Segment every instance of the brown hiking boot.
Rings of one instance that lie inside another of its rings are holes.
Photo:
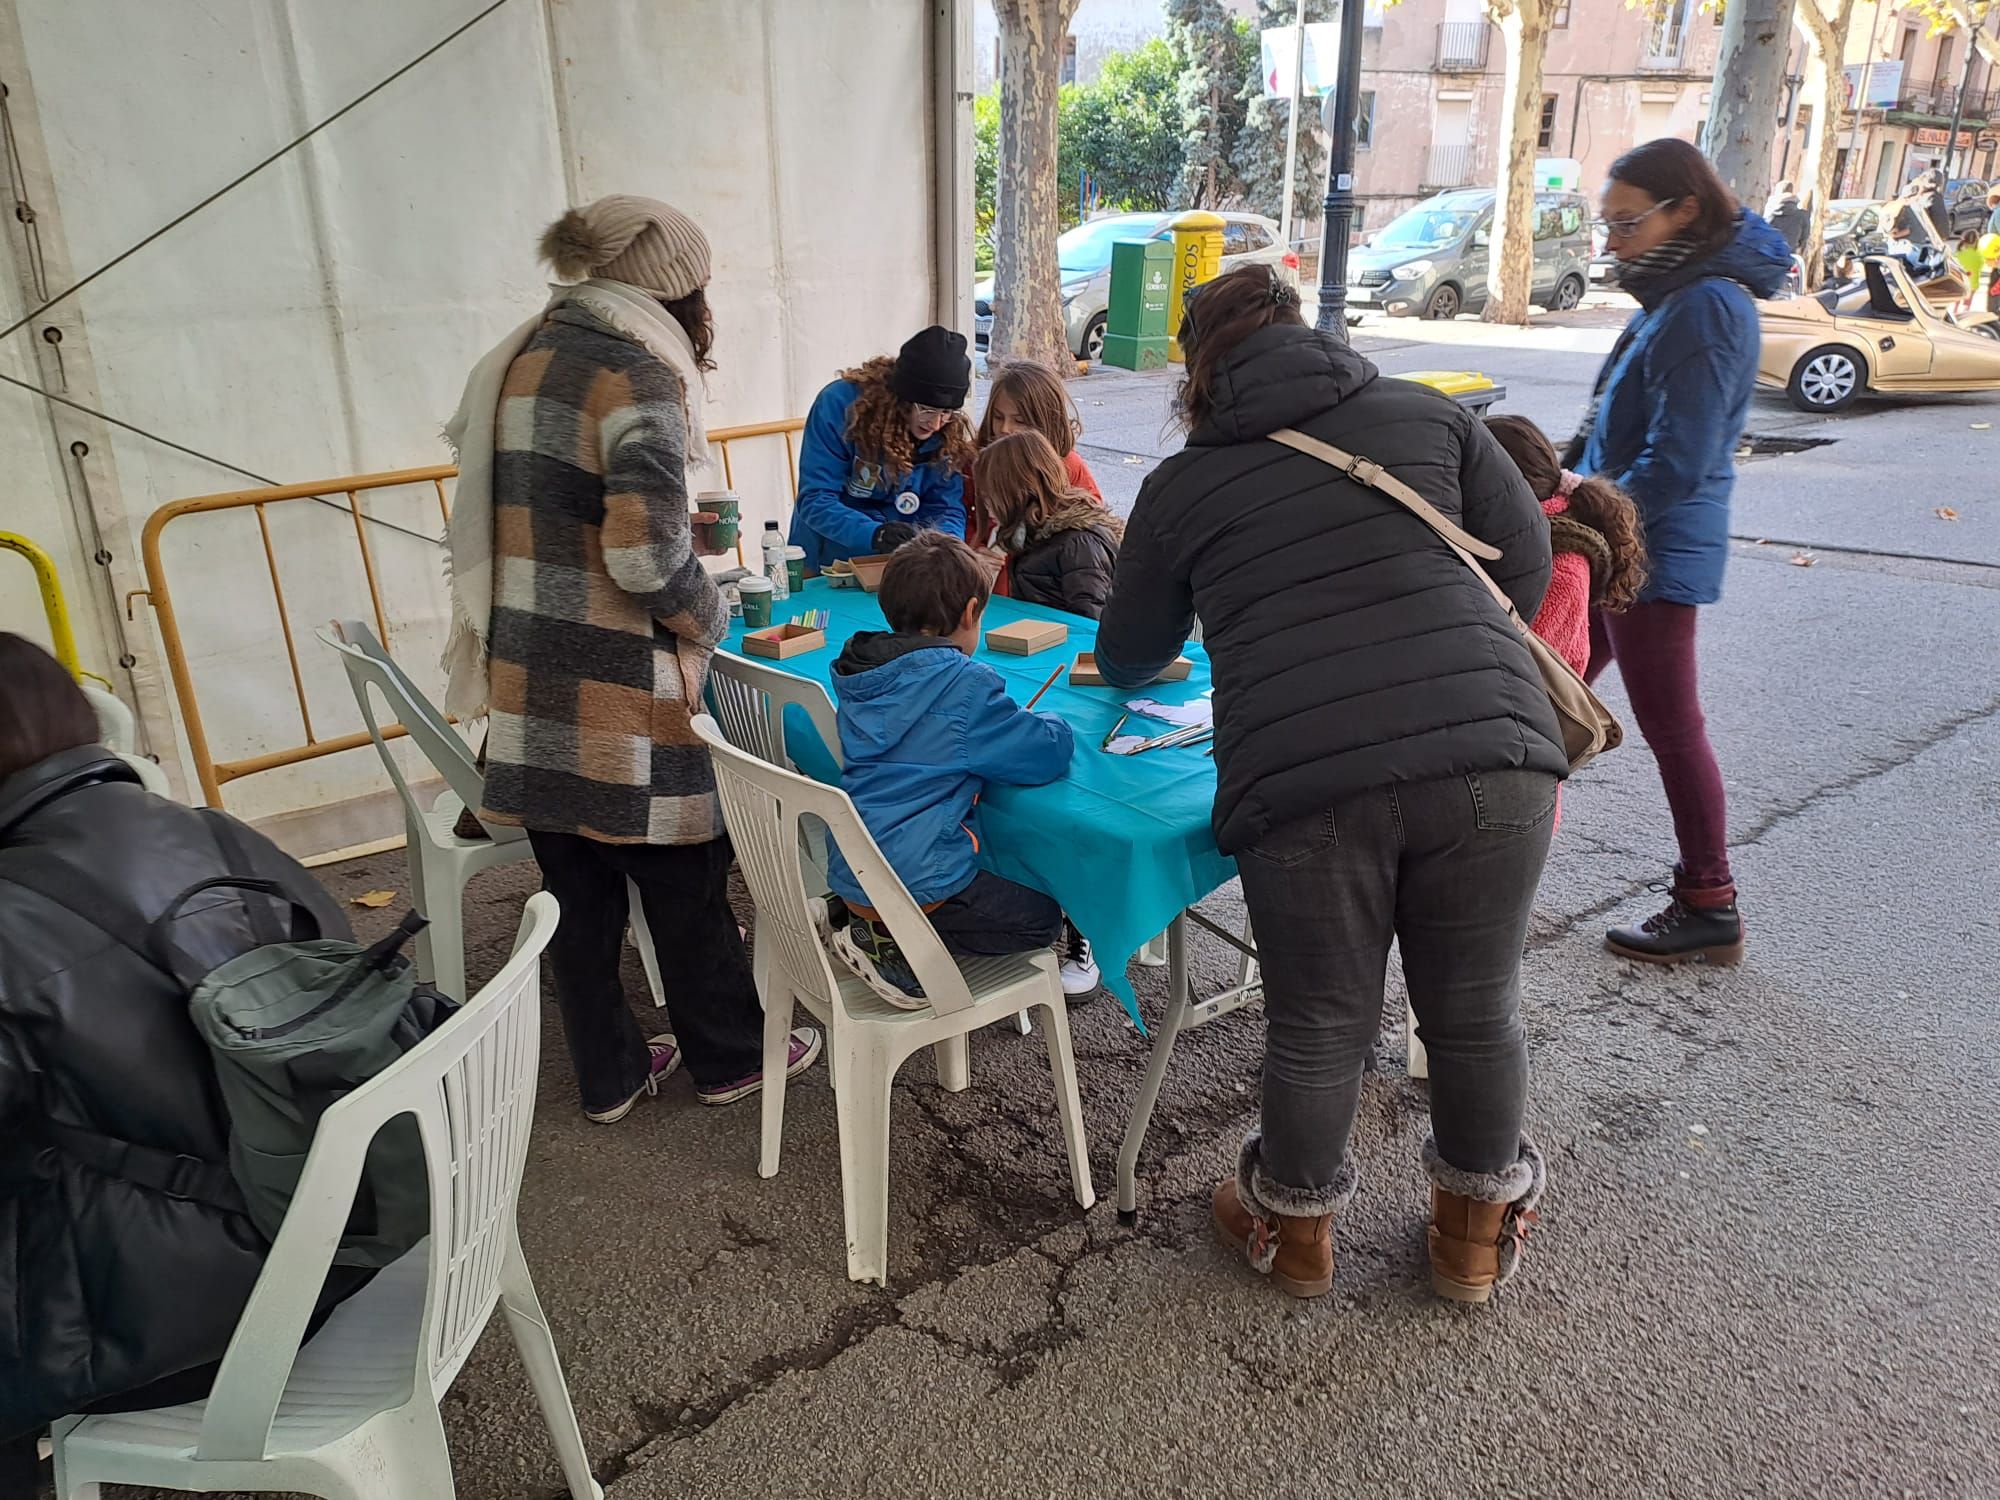
[[[1249,1264],[1292,1297],[1307,1298],[1323,1295],[1331,1289],[1334,1265],[1331,1231],[1335,1216],[1352,1198],[1357,1179],[1352,1163],[1344,1160],[1333,1183],[1319,1189],[1297,1189],[1275,1184],[1263,1173],[1257,1154],[1262,1136],[1252,1133],[1243,1146],[1236,1175],[1218,1185],[1213,1195],[1212,1216],[1221,1239],[1243,1253]]]
[[[1448,1300],[1481,1304],[1517,1269],[1529,1227],[1538,1221],[1537,1209],[1545,1184],[1545,1166],[1539,1149],[1524,1134],[1517,1162],[1499,1173],[1475,1173],[1455,1168],[1440,1157],[1433,1137],[1425,1140],[1423,1156],[1433,1181],[1432,1218],[1428,1238],[1434,1292]]]

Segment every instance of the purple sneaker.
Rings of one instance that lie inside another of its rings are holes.
[[[629,1097],[608,1109],[597,1111],[585,1109],[585,1118],[596,1124],[611,1124],[623,1119],[642,1096],[657,1093],[660,1082],[673,1073],[681,1063],[681,1053],[675,1036],[669,1032],[650,1037],[647,1043],[650,1056],[648,1075],[644,1083]]]
[[[815,1027],[800,1027],[790,1032],[786,1075],[788,1079],[798,1076],[816,1061],[822,1050],[822,1035]],[[762,1090],[764,1079],[762,1069],[735,1081],[706,1088],[697,1087],[697,1098],[701,1104],[711,1106],[727,1105]]]

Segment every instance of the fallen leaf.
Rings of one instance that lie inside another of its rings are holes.
[[[1761,537],[1756,539],[1753,544],[1759,546],[1765,546],[1769,544],[1769,539]]]
[[[1816,564],[1816,557],[1809,552],[1797,552],[1790,558],[1790,562],[1793,566],[1809,568]]]
[[[1970,424],[1971,430],[1980,431],[1990,430],[1992,425],[1990,422],[1977,422]]]
[[[355,896],[351,901],[352,905],[370,908],[381,908],[391,903],[397,897],[394,890],[371,890]]]
[[[1952,523],[1960,519],[1959,513],[1951,507],[1938,507],[1934,513],[1941,519]]]

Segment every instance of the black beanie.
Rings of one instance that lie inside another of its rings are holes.
[[[889,386],[894,395],[906,403],[953,411],[963,408],[971,385],[971,368],[965,336],[935,324],[910,338],[902,347],[889,376]]]

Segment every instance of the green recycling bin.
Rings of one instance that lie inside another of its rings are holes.
[[[1169,361],[1168,308],[1174,285],[1174,251],[1171,244],[1157,239],[1113,243],[1109,303],[1102,359],[1105,363],[1134,371],[1164,368]]]

